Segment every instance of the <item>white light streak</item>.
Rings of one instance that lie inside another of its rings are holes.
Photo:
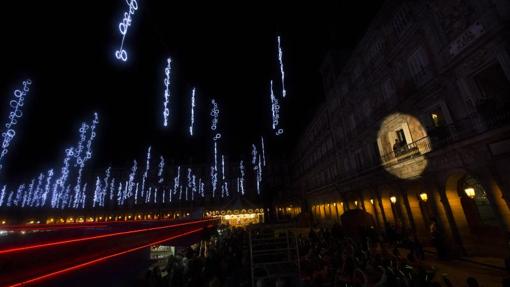
[[[162,184],[164,180],[163,176],[163,173],[165,165],[165,161],[163,156],[160,156],[160,162],[158,166],[159,166],[158,176],[159,178],[158,183]]]

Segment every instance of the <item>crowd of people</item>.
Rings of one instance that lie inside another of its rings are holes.
[[[331,287],[379,287],[386,286],[391,287],[454,286],[447,277],[425,263],[423,249],[418,241],[390,227],[384,232],[384,237],[373,229],[370,229],[358,234],[347,234],[341,226],[335,224],[331,227],[311,228],[308,233],[300,233],[297,237],[300,271],[293,280],[284,277],[273,280],[255,280],[255,287],[285,287],[289,286],[310,287],[326,286]],[[251,286],[250,254],[248,247],[248,232],[239,228],[220,228],[218,232],[195,245],[185,249],[169,257],[165,268],[153,268],[147,273],[143,286],[158,287],[176,286],[193,287],[197,286],[218,287]],[[475,278],[469,277],[462,286],[473,287],[479,286]],[[510,281],[503,280],[503,287],[509,286]]]
[[[204,286],[211,287],[227,287],[250,286],[251,278],[249,267],[249,255],[243,247],[246,243],[247,235],[244,230],[236,228],[228,228],[220,227],[217,232],[208,236],[198,244],[189,247],[169,257],[165,268],[162,269],[155,267],[148,271],[142,286],[157,287],[200,287]]]

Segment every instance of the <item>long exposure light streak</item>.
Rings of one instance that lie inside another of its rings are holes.
[[[282,96],[284,99],[286,95],[285,82],[285,77],[283,61],[283,54],[281,46],[281,37],[279,36],[277,36],[278,50],[278,57],[280,68],[281,78],[282,92]]]
[[[4,249],[0,250],[0,255],[11,254],[13,253],[24,252],[32,250],[65,245],[81,242],[91,241],[94,240],[128,235],[146,232],[167,229],[177,227],[197,224],[215,220],[209,219],[203,219],[201,220],[171,224],[169,225],[153,227],[132,230],[98,235],[58,241],[51,242],[40,244],[34,244],[16,247]]]
[[[189,131],[190,135],[193,136],[194,120],[195,114],[194,116],[195,100],[195,95],[196,89],[194,88],[192,89],[191,102],[191,115]]]
[[[39,282],[73,271],[77,270],[100,263],[109,259],[140,250],[151,246],[160,244],[168,241],[186,236],[192,234],[196,233],[203,230],[202,226],[201,228],[194,229],[180,234],[171,236],[163,239],[146,244],[120,252],[115,253],[76,265],[40,276],[27,280],[8,286],[9,287],[20,287]]]
[[[128,29],[131,25],[132,21],[132,17],[138,8],[138,4],[137,0],[126,0],[126,4],[127,3],[129,8],[128,12],[124,12],[122,22],[120,22],[118,26],[120,33],[122,36],[121,44],[119,49],[115,51],[115,56],[116,58],[125,62],[127,61],[128,57],[127,51],[124,49],[124,45],[126,34],[127,36]]]
[[[169,104],[170,92],[169,88],[170,84],[171,64],[171,57],[167,58],[167,65],[165,68],[165,75],[164,84],[165,88],[164,93],[164,98],[163,107],[164,105],[163,114],[163,126],[166,127],[168,126],[168,118],[170,114],[170,111],[168,107]]]
[[[2,162],[4,158],[8,153],[8,149],[12,141],[16,134],[15,127],[18,121],[23,115],[22,108],[24,104],[24,99],[30,89],[31,81],[32,80],[28,79],[22,82],[23,88],[14,90],[14,99],[11,100],[9,104],[12,109],[9,114],[8,120],[5,125],[6,130],[2,134],[3,139],[2,144],[0,156],[0,170],[4,167]]]

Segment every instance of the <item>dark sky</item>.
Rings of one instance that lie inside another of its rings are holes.
[[[0,11],[0,33],[2,40],[0,59],[0,122],[6,122],[8,113],[8,102],[23,79],[30,77],[33,83],[24,108],[24,116],[17,126],[17,133],[5,162],[4,176],[9,180],[26,179],[49,167],[59,168],[64,155],[64,148],[75,144],[78,138],[78,127],[82,121],[91,119],[95,110],[101,117],[91,165],[93,170],[111,164],[115,166],[128,165],[133,158],[143,158],[147,146],[151,144],[155,153],[180,162],[204,162],[210,159],[209,103],[211,98],[217,98],[221,108],[220,127],[224,136],[221,145],[222,151],[232,158],[247,157],[252,143],[264,134],[268,151],[280,154],[292,146],[303,127],[313,114],[313,110],[323,98],[319,67],[325,52],[332,47],[349,49],[354,46],[382,1],[296,1],[291,5],[284,1],[141,1],[126,38],[125,46],[129,54],[128,63],[118,62],[112,54],[121,41],[117,26],[127,6],[125,1],[17,1],[2,4]],[[279,79],[276,51],[276,37],[279,33],[282,37],[286,70],[288,97],[281,104],[285,136],[276,138],[271,131],[269,81]],[[162,129],[163,70],[168,55],[173,59],[170,127]],[[193,86],[197,87],[196,136],[192,138],[187,134],[189,121],[189,97]]]

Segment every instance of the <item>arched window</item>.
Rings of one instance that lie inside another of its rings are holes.
[[[477,179],[471,176],[467,175],[461,180],[460,187],[465,196],[471,199],[475,206],[478,214],[477,216],[479,221],[479,224],[484,225],[496,226],[500,224],[487,197],[487,194],[484,188]]]

